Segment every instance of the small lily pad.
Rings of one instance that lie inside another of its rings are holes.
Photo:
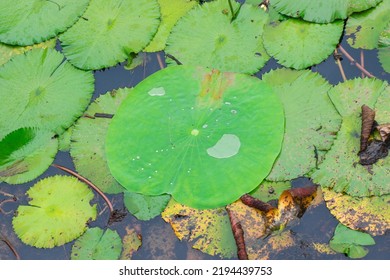
[[[0,182],[3,181],[12,184],[21,184],[33,180],[44,172],[51,164],[57,152],[58,140],[52,137],[54,136],[52,132],[47,131],[34,128],[20,128],[7,135],[2,139],[0,139]]]
[[[59,246],[71,241],[82,235],[87,228],[86,225],[89,220],[94,220],[97,214],[96,205],[91,206],[90,201],[93,197],[92,191],[83,183],[73,177],[56,175],[52,177],[48,177],[40,181],[28,190],[26,194],[30,197],[29,205],[20,205],[17,210],[17,214],[13,219],[12,223],[16,234],[26,244],[40,248],[51,248],[55,246]]]
[[[330,241],[330,247],[337,252],[346,254],[349,258],[362,258],[368,253],[368,249],[364,248],[363,246],[371,245],[375,245],[375,241],[369,234],[349,229],[340,223],[336,228],[333,238]]]
[[[71,63],[77,67],[83,69],[98,69],[113,66],[119,62],[123,62],[132,53],[137,53],[143,49],[150,41],[157,30],[160,22],[160,12],[157,0],[140,0],[136,1],[130,0],[91,0],[90,4],[83,16],[77,23],[60,36],[61,45],[64,53]]]
[[[378,45],[379,46],[378,51],[378,58],[383,68],[386,72],[390,73],[390,21],[384,31],[380,34]]]
[[[104,230],[96,227],[94,228],[89,228],[81,237],[77,239],[72,248],[71,255],[71,260],[115,260],[119,259],[122,249],[122,241],[119,235],[116,231],[109,229]]]
[[[360,13],[356,13],[351,15],[348,19],[346,26],[346,36],[349,37],[347,41],[351,47],[355,48],[370,49],[374,49],[378,47],[379,36],[390,22],[389,20],[390,0],[385,0],[374,8]]]
[[[283,109],[281,103],[265,83],[256,78],[242,74],[229,73],[186,66],[173,66],[157,72],[137,85],[118,110],[109,127],[106,142],[106,154],[111,172],[121,185],[130,191],[150,195],[171,194],[179,202],[195,208],[211,208],[223,206],[238,199],[241,195],[252,190],[267,176],[280,149],[284,127]]]
[[[218,69],[222,71],[228,71],[246,73],[255,73],[268,62],[269,57],[264,49],[262,41],[263,26],[268,21],[268,14],[261,9],[249,4],[243,4],[240,8],[240,4],[235,1],[231,1],[233,10],[238,12],[237,16],[232,22],[232,15],[227,0],[218,0],[198,6],[197,6],[180,19],[172,31],[167,43],[166,53],[172,55],[184,65],[198,65]],[[168,63],[176,63],[171,60],[167,60]]]
[[[321,160],[318,155],[318,151],[328,151],[332,145],[341,123],[341,118],[329,98],[327,93],[331,86],[321,75],[312,72],[308,70],[297,71],[286,69],[279,69],[263,75],[263,80],[267,82],[274,90],[284,105],[285,119],[285,131],[282,149],[267,179],[271,181],[287,181],[304,175],[317,166]]]
[[[17,45],[26,46],[41,42],[54,37],[58,34],[64,31],[75,23],[84,12],[89,3],[89,0],[62,0],[48,1],[36,0],[24,1],[2,0],[0,3],[0,42],[12,45]]]
[[[76,118],[80,116],[89,102],[94,88],[94,79],[92,73],[79,70],[73,67],[70,63],[66,62],[65,57],[60,53],[51,49],[35,49],[17,56],[0,68],[0,109],[1,113],[0,118],[0,138],[9,132],[21,127],[34,127],[41,128],[52,131],[57,134],[61,134],[64,130],[70,126]]]
[[[332,53],[339,42],[343,31],[344,23],[340,20],[327,24],[319,24],[311,23],[298,19],[290,19],[272,22],[264,28],[264,32],[263,36],[265,48],[268,54],[275,58],[278,62],[284,66],[296,69],[303,69],[321,62],[327,58]]]
[[[131,91],[131,89],[126,88],[116,90],[102,95],[91,103],[84,115],[75,124],[71,138],[71,144],[70,153],[74,162],[77,172],[88,179],[100,188],[103,192],[110,193],[118,193],[123,192],[124,188],[113,178],[108,168],[105,151],[105,141],[108,127],[111,122],[111,118],[116,112],[121,103]],[[95,113],[106,114],[105,117],[95,117]]]
[[[174,0],[176,1],[168,0],[158,0],[160,8],[161,14],[161,22],[155,35],[153,39],[149,44],[144,50],[146,52],[156,52],[165,49],[167,39],[173,27],[182,16],[183,16],[196,5],[199,3],[195,0]]]
[[[384,234],[390,230],[390,195],[377,196],[358,198],[360,197],[353,197],[346,194],[338,193],[327,188],[322,188],[327,207],[334,216],[343,224],[352,229],[367,232],[375,236]]]
[[[327,154],[325,159],[320,165],[318,170],[315,170],[311,176],[314,181],[324,187],[330,188],[337,192],[342,192],[352,196],[364,197],[367,196],[378,196],[390,193],[390,185],[386,183],[390,175],[390,157],[379,159],[376,163],[369,166],[364,166],[359,163],[359,158],[361,126],[361,107],[363,104],[375,109],[381,121],[389,118],[388,101],[390,97],[390,88],[387,83],[379,80],[371,79],[365,79],[350,80],[340,84],[333,88],[329,93],[330,98],[343,118],[341,127],[333,146]]]
[[[149,220],[157,216],[164,210],[170,199],[170,195],[148,196],[131,192],[124,192],[124,204],[130,213],[132,213],[137,219],[142,220]]]

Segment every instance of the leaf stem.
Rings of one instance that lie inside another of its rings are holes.
[[[338,45],[338,49],[345,55],[347,59],[359,69],[367,76],[371,78],[375,78],[376,77],[369,72],[352,57],[341,45]]]
[[[241,260],[248,260],[248,254],[247,256],[245,241],[244,236],[244,232],[242,228],[241,224],[238,219],[231,210],[227,207],[225,208],[228,214],[234,238],[236,242],[238,259]]]
[[[6,244],[15,256],[17,260],[21,260],[20,256],[16,250],[10,242],[5,238],[1,235],[0,234],[0,239]]]
[[[364,56],[363,49],[361,49],[360,54],[360,62],[363,68],[364,68]],[[366,77],[365,76],[364,72],[362,72],[361,75],[362,78]]]
[[[160,55],[160,53],[157,53],[157,57],[158,63],[160,67],[160,69],[164,69],[165,68],[164,64]]]
[[[337,64],[342,77],[344,82],[347,80],[344,70],[342,66],[340,58],[340,54],[336,51],[338,50],[336,48],[334,52],[334,57],[336,61],[336,65]]]
[[[241,201],[246,205],[250,207],[255,208],[261,211],[266,212],[267,212],[275,207],[256,198],[248,194],[245,194],[240,197]]]
[[[72,175],[77,178],[81,181],[85,182],[87,184],[93,189],[103,198],[110,210],[110,218],[113,213],[114,213],[114,209],[110,201],[104,193],[97,187],[91,182],[87,179],[75,172],[63,166],[57,165],[58,164],[53,164],[51,165],[66,172]]]

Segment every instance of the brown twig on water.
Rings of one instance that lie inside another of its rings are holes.
[[[160,53],[157,53],[156,57],[157,56],[158,63],[160,67],[160,69],[164,69],[165,67],[161,57]]]
[[[343,68],[341,62],[341,56],[337,51],[337,49],[335,49],[334,54],[334,58],[336,61],[336,65],[337,63],[340,72],[344,82],[345,81],[347,80],[347,79]]]
[[[363,68],[365,67],[364,58],[364,54],[363,49],[361,49],[360,54],[360,63]],[[364,72],[362,72],[361,75],[362,78],[366,77],[365,76]]]
[[[10,242],[5,238],[1,235],[0,236],[0,240],[4,242],[9,248],[15,256],[17,260],[20,260],[21,259],[20,256],[16,250]]]
[[[349,61],[359,69],[367,76],[371,78],[375,78],[376,77],[369,72],[353,58],[341,45],[338,45],[338,48]]]
[[[72,175],[77,178],[81,181],[85,182],[87,184],[93,189],[103,198],[110,210],[110,218],[112,214],[113,216],[114,210],[112,204],[105,194],[97,187],[91,182],[87,179],[75,172],[63,166],[57,165],[58,164],[53,164],[51,165],[66,172]]]
[[[362,121],[361,134],[360,145],[360,149],[359,153],[360,153],[366,150],[368,145],[368,140],[371,134],[372,129],[375,121],[375,111],[368,106],[366,105],[362,105],[361,110],[362,108],[362,117],[361,115]]]
[[[266,203],[248,194],[245,194],[240,197],[241,201],[246,205],[250,207],[255,208],[261,211],[266,212],[276,207],[274,207],[268,203]]]
[[[12,212],[13,211],[7,211],[9,212],[4,211],[2,207],[3,205],[3,204],[11,202],[15,202],[17,200],[16,196],[11,196],[13,197],[9,199],[5,199],[0,202],[0,213],[4,213],[6,215]]]
[[[177,65],[182,65],[182,63],[176,58],[172,55],[170,54],[165,54],[165,56],[171,59],[176,62]]]
[[[236,242],[238,259],[243,260],[248,260],[248,256],[246,250],[244,235],[244,232],[242,228],[241,224],[233,212],[226,207],[226,210],[228,214],[231,225],[232,230],[235,241]]]

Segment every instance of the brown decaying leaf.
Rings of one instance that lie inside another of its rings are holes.
[[[361,110],[362,108],[362,116],[361,114],[362,122],[361,134],[360,145],[360,149],[359,153],[365,151],[368,145],[368,140],[370,136],[375,120],[375,111],[368,106],[366,105],[362,105]]]
[[[129,226],[126,226],[125,231],[126,229],[126,233],[122,239],[123,247],[122,253],[120,259],[124,260],[128,260],[132,259],[133,254],[138,250],[142,243],[142,237],[138,232],[138,230]]]
[[[377,126],[376,128],[380,134],[381,138],[382,141],[385,142],[387,142],[385,141],[389,138],[390,132],[390,123],[385,123],[387,124],[382,124]]]
[[[228,213],[234,238],[236,242],[238,259],[243,260],[248,260],[248,256],[246,250],[244,235],[244,232],[242,228],[241,224],[237,218],[232,211],[227,208],[226,209],[227,213]]]

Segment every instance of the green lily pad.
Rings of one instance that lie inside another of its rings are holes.
[[[124,188],[113,178],[108,167],[105,152],[105,140],[108,127],[111,122],[110,115],[115,114],[119,106],[132,89],[125,88],[112,91],[101,96],[92,103],[84,114],[76,123],[74,127],[71,139],[71,146],[70,153],[78,173],[87,178],[97,186],[104,192],[113,194],[123,192]],[[107,114],[108,117],[94,117],[96,113],[100,113]]]
[[[334,235],[329,244],[331,248],[337,252],[345,254],[351,258],[362,258],[368,253],[368,249],[361,246],[375,245],[375,241],[369,234],[353,230],[350,229],[341,224],[336,227]]]
[[[14,46],[0,43],[0,66],[4,64],[10,60],[13,56],[24,53],[30,50],[37,48],[41,48],[46,49],[44,48],[49,48],[53,49],[55,47],[56,43],[56,39],[52,39],[47,41],[29,46],[22,47],[20,46]]]
[[[111,172],[121,185],[130,191],[150,195],[171,194],[179,202],[195,208],[210,208],[223,206],[238,199],[241,195],[252,190],[267,176],[280,149],[284,130],[284,119],[282,106],[277,97],[265,83],[256,78],[242,74],[229,73],[186,66],[173,66],[157,72],[140,83],[122,104],[109,126],[106,142],[106,154]]]
[[[233,11],[239,11],[236,19],[231,23],[232,16],[229,7],[228,1],[224,0],[217,0],[217,1],[206,3],[193,9],[180,19],[172,31],[167,43],[166,53],[172,55],[184,65],[198,65],[212,68],[216,68],[222,71],[227,71],[247,73],[255,73],[268,62],[269,57],[264,49],[262,41],[263,26],[268,21],[268,14],[261,9],[247,4],[243,4],[240,9],[240,5],[232,0]],[[176,63],[171,60],[167,60],[168,63]]]
[[[20,127],[34,127],[43,128],[54,132],[60,134],[73,123],[76,118],[80,116],[89,102],[92,93],[94,89],[94,79],[92,73],[79,70],[75,68],[67,62],[62,54],[54,50],[48,49],[34,49],[22,55],[15,56],[11,61],[0,67],[0,109],[1,113],[0,118],[0,138],[9,132]]]
[[[181,240],[185,240],[191,243],[193,248],[213,256],[218,255],[225,258],[231,258],[237,254],[237,250],[234,238],[231,229],[229,218],[224,208],[201,210],[191,208],[171,200],[170,202],[162,214],[162,218],[171,225],[177,237]]]
[[[115,260],[119,259],[122,249],[122,242],[121,238],[117,232],[113,230],[109,229],[104,230],[96,227],[94,228],[89,228],[81,237],[77,239],[72,248],[71,255],[71,260]]]
[[[34,128],[20,128],[7,135],[2,139],[0,139],[0,182],[3,181],[12,184],[21,184],[33,180],[44,172],[51,164],[57,152],[58,140],[52,137],[54,133]]]
[[[136,1],[130,0],[91,0],[89,7],[81,19],[73,26],[60,36],[60,39],[64,54],[72,64],[82,69],[98,69],[113,66],[119,62],[123,62],[131,53],[137,53],[143,49],[150,41],[156,32],[160,22],[160,14],[157,0],[140,0]]]
[[[192,0],[174,0],[176,1],[168,0],[157,0],[159,4],[161,13],[161,23],[153,39],[149,44],[144,50],[146,52],[155,52],[163,50],[165,48],[168,37],[173,27],[182,16],[183,16],[199,2]]]
[[[344,26],[343,21],[337,21],[327,24],[319,24],[311,23],[298,19],[289,19],[284,21],[278,21],[272,22],[265,27],[263,36],[264,44],[268,54],[274,57],[281,64],[287,67],[298,69],[303,69],[321,62],[327,58],[332,53],[339,42]]]
[[[293,17],[300,17],[306,21],[321,23],[327,23],[335,21],[337,19],[345,19],[349,14],[369,9],[383,0],[318,0],[314,1],[310,0],[297,0],[293,1],[287,0],[273,0],[269,2],[278,12]]]
[[[148,196],[136,193],[130,192],[124,192],[124,204],[130,213],[132,213],[137,219],[142,220],[149,220],[157,216],[164,210],[170,199],[170,195]]]
[[[56,175],[52,177],[48,177],[40,181],[28,190],[26,194],[30,197],[29,205],[20,205],[17,210],[17,214],[13,219],[12,223],[15,232],[22,241],[26,244],[40,248],[51,248],[55,246],[59,246],[71,241],[83,234],[86,229],[86,224],[90,219],[94,220],[97,214],[96,205],[91,206],[90,201],[93,197],[92,191],[83,183],[73,177]]]
[[[350,36],[347,41],[351,47],[355,48],[370,49],[374,49],[378,47],[379,36],[389,23],[390,0],[385,0],[374,8],[363,12],[354,14],[349,17],[346,26],[346,36]]]
[[[378,45],[379,46],[378,51],[378,58],[383,68],[386,72],[390,73],[390,22],[389,22],[386,28],[382,32],[380,35]]]
[[[384,234],[390,230],[390,195],[366,197],[354,197],[341,193],[337,193],[327,188],[322,188],[324,199],[328,208],[332,214],[334,216],[343,224],[352,229],[367,232],[375,236]]]
[[[278,95],[284,106],[285,118],[285,131],[282,149],[267,179],[271,181],[287,181],[304,175],[317,166],[320,162],[317,151],[324,151],[329,150],[334,140],[341,123],[341,119],[329,98],[327,93],[331,86],[321,75],[312,72],[308,70],[297,71],[286,69],[281,69],[272,71],[263,76],[263,80],[273,87],[274,92]]]
[[[0,3],[0,42],[12,45],[17,45],[26,46],[41,42],[54,37],[58,34],[64,31],[75,23],[84,12],[89,3],[89,0],[66,0],[44,1],[40,0],[22,1],[2,0]]]
[[[367,196],[378,196],[390,193],[390,186],[387,182],[390,175],[390,157],[381,158],[374,164],[370,166],[364,166],[358,163],[359,159],[358,153],[360,149],[361,119],[361,106],[364,104],[376,110],[380,120],[389,120],[388,101],[390,97],[390,89],[385,82],[373,79],[355,79],[340,84],[333,88],[329,93],[330,98],[343,118],[342,125],[332,148],[326,155],[325,160],[319,165],[319,170],[315,170],[311,176],[314,181],[324,187],[330,188],[337,192],[342,192],[352,196],[364,197]],[[384,117],[380,117],[382,113]]]
[[[74,126],[71,126],[58,137],[58,149],[61,151],[65,152],[69,152],[70,150],[71,143],[71,139],[74,128]]]

